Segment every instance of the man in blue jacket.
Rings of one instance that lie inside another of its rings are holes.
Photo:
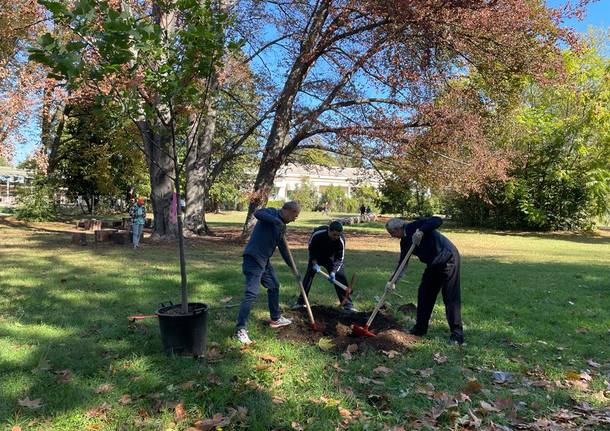
[[[281,316],[279,306],[279,289],[280,285],[270,260],[277,246],[281,252],[282,257],[289,267],[291,266],[289,255],[284,240],[286,225],[298,217],[300,208],[297,202],[286,202],[281,209],[265,208],[257,210],[254,214],[257,221],[250,239],[243,252],[243,263],[242,268],[246,281],[244,294],[237,319],[236,330],[236,337],[243,345],[251,343],[246,327],[247,321],[252,305],[258,294],[261,283],[267,290],[268,304],[271,319],[269,327],[278,328],[291,324],[291,320]]]
[[[333,221],[327,226],[320,226],[313,231],[308,244],[309,259],[306,273],[303,280],[304,290],[308,296],[315,274],[320,271],[321,267],[325,268],[330,277],[329,281],[334,287],[340,302],[343,302],[345,295],[345,291],[334,284],[335,279],[344,285],[348,284],[347,278],[344,271],[345,241],[342,224],[338,221]],[[292,307],[292,309],[299,309],[305,307],[303,297],[299,296],[298,300]],[[353,306],[350,298],[344,305],[344,310],[348,312],[353,312],[357,311]]]
[[[438,293],[442,292],[446,315],[450,331],[449,342],[462,345],[464,341],[461,313],[460,282],[460,256],[458,251],[451,241],[436,230],[442,223],[442,219],[438,217],[430,217],[409,223],[397,218],[389,220],[386,224],[386,228],[392,237],[401,238],[400,245],[401,250],[399,264],[406,255],[412,244],[416,244],[413,253],[419,260],[427,265],[419,285],[416,324],[409,332],[414,335],[422,336],[427,333],[429,322]],[[406,269],[406,265],[396,281],[400,280]],[[387,289],[395,289],[394,285],[388,284]]]

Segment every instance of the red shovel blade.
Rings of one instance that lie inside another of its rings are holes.
[[[323,329],[319,324],[315,323],[310,323],[310,325],[309,325],[312,330],[318,332],[322,332],[323,330]]]
[[[361,336],[374,337],[377,336],[369,330],[367,325],[362,326],[356,325],[352,325],[352,331],[353,335],[357,336]]]

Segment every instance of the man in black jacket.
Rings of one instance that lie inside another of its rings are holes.
[[[415,326],[411,329],[410,334],[421,336],[427,333],[430,318],[438,293],[442,291],[447,319],[451,334],[449,340],[456,344],[463,344],[464,338],[461,317],[460,276],[460,254],[452,242],[436,230],[443,222],[439,217],[431,217],[408,223],[400,219],[391,219],[386,224],[386,228],[392,237],[401,238],[400,245],[401,250],[399,264],[406,255],[412,244],[416,245],[412,253],[427,265],[422,277],[418,291],[417,317]],[[406,269],[406,265],[396,281],[400,280]],[[394,289],[395,285],[388,285],[387,289]]]
[[[345,297],[345,291],[334,284],[335,279],[347,287],[348,283],[344,270],[345,239],[342,232],[343,228],[342,224],[337,221],[332,221],[329,226],[320,226],[314,230],[309,240],[308,251],[309,249],[309,258],[307,270],[303,282],[304,288],[308,296],[314,277],[321,267],[325,268],[330,277],[329,281],[334,287],[341,303]],[[345,311],[352,312],[356,311],[350,299],[343,305]],[[304,307],[304,301],[301,295],[295,304],[292,308],[297,309]]]

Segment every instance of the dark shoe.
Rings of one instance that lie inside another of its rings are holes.
[[[449,338],[449,342],[450,344],[459,345],[463,345],[464,343],[464,339],[463,335],[459,334],[451,334]]]
[[[306,308],[305,304],[301,303],[297,301],[292,305],[291,305],[290,309],[293,310],[300,310]]]
[[[347,313],[357,313],[358,311],[352,304],[348,304],[344,306],[343,307],[343,311]]]
[[[416,326],[415,326],[409,330],[409,334],[417,336],[423,336],[428,332],[420,329]]]

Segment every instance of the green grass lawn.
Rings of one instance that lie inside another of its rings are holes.
[[[357,351],[349,361],[340,352],[323,350],[315,345],[280,340],[264,323],[268,315],[264,291],[257,302],[250,321],[250,334],[258,343],[243,351],[231,337],[237,309],[210,311],[209,342],[213,352],[209,362],[183,358],[167,358],[162,352],[156,319],[130,324],[127,315],[153,312],[161,302],[179,301],[179,275],[176,246],[145,244],[139,251],[113,245],[72,246],[66,224],[21,224],[5,217],[0,225],[0,429],[73,430],[185,430],[219,414],[231,421],[224,429],[281,430],[297,429],[330,430],[341,427],[357,430],[402,426],[406,429],[492,429],[492,423],[516,428],[514,424],[542,424],[538,429],[565,429],[608,411],[610,371],[610,236],[486,232],[446,229],[442,231],[462,250],[462,294],[466,344],[463,348],[445,344],[448,334],[441,297],[435,309],[428,336],[410,350],[391,358],[379,353]],[[188,241],[187,253],[191,299],[217,306],[228,297],[238,303],[242,292],[241,245],[218,238]],[[360,309],[371,310],[396,262],[399,243],[385,234],[381,225],[346,227],[348,250],[345,263],[348,274],[357,273],[356,304]],[[399,304],[416,301],[416,286],[424,266],[413,261],[391,304],[390,311],[408,327],[410,318],[396,309]],[[320,214],[305,214],[290,230],[296,260],[303,270],[306,257],[302,234],[325,220]],[[297,287],[287,267],[274,255],[274,263],[282,283],[281,302],[286,309],[296,297]],[[316,304],[334,305],[337,298],[325,282],[316,279],[310,298]],[[240,227],[243,212],[209,216],[212,226]],[[580,429],[610,430],[610,424],[598,421]],[[558,428],[542,428],[544,420],[558,422]],[[498,370],[510,376],[507,382],[498,382],[498,375]],[[582,416],[570,420],[569,413]]]

